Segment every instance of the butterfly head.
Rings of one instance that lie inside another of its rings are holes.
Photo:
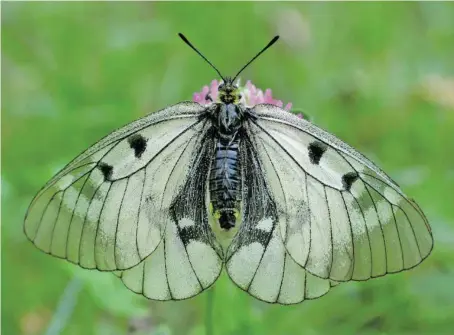
[[[234,84],[232,78],[228,77],[226,77],[224,81],[219,85],[218,90],[218,101],[227,104],[232,104],[230,103],[236,104],[240,101],[241,97],[241,95],[238,86]]]
[[[199,50],[193,46],[183,34],[179,33],[179,37],[190,47],[206,61],[218,74],[223,80],[223,82],[218,88],[219,94],[218,98],[220,102],[227,104],[234,104],[238,103],[241,97],[238,86],[234,84],[235,79],[238,77],[241,72],[259,56],[279,39],[279,36],[275,36],[266,46],[241,68],[233,78],[229,77],[223,77],[219,71]]]

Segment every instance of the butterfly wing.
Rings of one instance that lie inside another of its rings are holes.
[[[412,268],[424,260],[432,252],[433,240],[428,221],[416,203],[403,194],[398,185],[368,159],[340,140],[312,124],[275,106],[263,104],[257,105],[250,112],[255,116],[248,121],[247,132],[257,147],[258,160],[266,167],[263,172],[277,209],[279,230],[285,249],[296,263],[315,276],[336,281],[363,280]]]
[[[306,299],[315,299],[327,293],[331,286],[330,281],[316,277],[306,271],[293,260],[286,250],[279,232],[278,220],[279,216],[278,209],[262,175],[262,171],[270,167],[260,163],[256,150],[261,150],[249,140],[247,136],[243,136],[241,147],[241,162],[243,190],[243,198],[241,220],[241,225],[227,251],[226,258],[226,270],[231,279],[242,289],[258,299],[271,303],[292,304],[300,302]]]
[[[33,200],[27,212],[24,229],[27,236],[38,248],[57,257],[64,258],[85,268],[109,271],[128,269],[138,264],[157,248],[166,229],[165,224],[169,219],[169,209],[175,197],[175,192],[183,187],[194,159],[197,147],[209,128],[204,118],[200,117],[205,108],[196,103],[183,102],[147,116],[113,132],[88,149],[72,161],[44,186]]]
[[[150,299],[161,300],[177,300],[189,298],[200,293],[211,285],[218,277],[222,269],[223,261],[223,252],[213,233],[209,224],[206,202],[207,179],[214,148],[213,137],[208,135],[198,146],[197,158],[192,167],[187,181],[169,209],[168,221],[166,225],[164,236],[157,249],[140,264],[120,274],[122,281],[129,289]]]

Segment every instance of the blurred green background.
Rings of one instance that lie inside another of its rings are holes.
[[[273,88],[274,96],[310,114],[313,121],[359,149],[386,170],[423,208],[431,223],[436,241],[433,253],[423,264],[411,271],[365,282],[342,284],[320,299],[288,307],[265,304],[250,297],[237,288],[223,275],[214,287],[212,307],[214,334],[453,334],[454,304],[454,3],[180,3],[22,3],[2,3],[2,334],[135,334],[205,334],[207,293],[183,302],[151,302],[129,291],[113,275],[85,270],[46,255],[32,246],[22,232],[23,216],[34,194],[58,170],[85,148],[112,130],[145,114],[192,97],[193,93],[216,77],[214,71],[175,35],[182,31],[226,75],[232,75],[276,34],[281,34],[281,40],[243,73],[242,78],[251,79],[259,88]]]

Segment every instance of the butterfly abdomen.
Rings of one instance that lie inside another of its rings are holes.
[[[239,163],[239,138],[234,136],[231,138],[218,138],[216,146],[215,153],[210,173],[210,184],[209,182],[210,197],[213,208],[213,212],[215,216],[219,221],[221,228],[225,229],[229,229],[235,226],[235,222],[239,212],[239,200],[241,184],[241,175]]]

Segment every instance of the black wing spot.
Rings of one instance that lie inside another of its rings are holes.
[[[140,158],[146,149],[147,144],[147,140],[141,135],[139,134],[134,134],[128,138],[128,142],[133,150],[136,158]]]
[[[342,183],[344,187],[345,190],[350,191],[352,184],[359,178],[358,173],[354,172],[350,172],[342,176]]]
[[[113,172],[113,166],[110,165],[102,162],[100,162],[97,167],[98,167],[102,174],[103,174],[105,182],[106,181],[111,180],[111,179]]]
[[[311,143],[310,142],[308,149],[310,161],[313,164],[319,164],[320,160],[324,153],[327,149],[326,145],[320,142],[315,141]]]
[[[178,233],[180,238],[185,246],[186,246],[192,241],[197,241],[204,242],[204,239],[199,228],[192,226],[190,227],[185,227],[180,229]]]

